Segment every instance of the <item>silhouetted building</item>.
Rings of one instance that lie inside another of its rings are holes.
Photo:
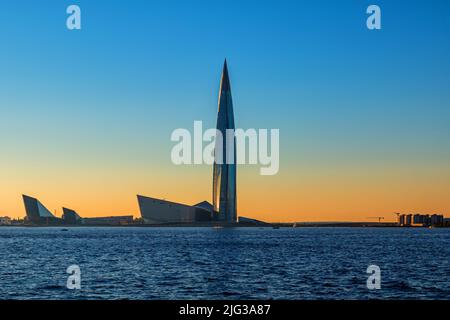
[[[62,219],[55,217],[40,201],[35,198],[25,195],[23,195],[23,199],[26,213],[26,220],[33,224],[44,224],[48,225],[53,224],[62,224]]]
[[[172,224],[189,223],[211,221],[211,204],[205,201],[195,206],[191,206],[159,199],[138,195],[138,201],[142,218],[143,218],[145,223],[150,224]]]
[[[399,224],[400,226],[404,226],[405,224],[405,216],[406,215],[403,214],[399,215]]]
[[[128,215],[126,216],[118,216],[98,217],[86,218],[82,218],[82,224],[85,225],[108,226],[113,226],[128,225],[133,224],[133,217],[132,215]]]
[[[0,225],[11,225],[11,218],[6,216],[4,217],[0,217]]]
[[[407,226],[411,226],[412,222],[412,214],[407,214],[405,217],[405,225]]]
[[[444,218],[444,226],[449,227],[450,227],[450,218]]]
[[[268,225],[268,223],[255,219],[245,217],[241,216],[238,218],[238,222],[242,224],[255,225]]]
[[[65,208],[63,206],[63,214],[62,218],[66,224],[73,225],[77,225],[82,224],[83,219],[77,214],[77,212],[71,209]]]
[[[194,205],[194,207],[200,208],[205,210],[209,212],[210,213],[214,212],[213,211],[213,205],[207,201],[204,201]]]
[[[429,214],[413,214],[415,215],[409,214],[406,215],[404,214],[400,215],[399,216],[399,225],[402,226],[425,226],[423,227],[432,226],[443,226],[444,224],[444,219],[443,215],[434,214],[430,216]]]
[[[63,208],[63,219],[65,224],[72,225],[86,225],[105,226],[109,226],[128,225],[133,224],[134,220],[133,215],[119,216],[93,217],[83,218],[74,210],[66,208]]]
[[[430,218],[430,224],[433,226],[442,226],[444,223],[444,219],[443,215],[432,214]]]
[[[422,225],[424,222],[424,216],[419,214],[414,214],[413,219],[413,224]]]

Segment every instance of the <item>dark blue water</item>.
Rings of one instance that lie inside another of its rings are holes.
[[[70,228],[66,233],[59,228],[0,228],[0,299],[366,299],[370,298],[389,299],[450,299],[450,229],[353,228],[241,229],[177,228]],[[371,263],[381,267],[381,290],[368,290],[366,269]],[[67,290],[67,267],[74,264],[81,267],[81,290]]]

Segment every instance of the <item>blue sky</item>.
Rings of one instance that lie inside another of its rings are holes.
[[[320,164],[326,167],[407,164],[447,168],[450,158],[450,41],[450,2],[446,1],[212,1],[16,1],[3,1],[0,16],[0,150],[2,167],[36,170],[37,162],[70,170],[72,166],[121,166],[168,167],[171,144],[169,138],[175,128],[192,126],[193,120],[203,120],[207,125],[214,126],[220,73],[224,58],[228,58],[235,108],[236,126],[246,128],[279,128],[281,137],[281,166],[307,171]],[[366,7],[377,3],[382,9],[382,31],[369,31],[366,27]],[[78,4],[82,11],[82,31],[66,30],[66,6]]]

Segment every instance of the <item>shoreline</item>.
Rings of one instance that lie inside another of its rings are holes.
[[[71,228],[211,228],[215,229],[256,228],[288,229],[305,228],[395,228],[418,229],[416,228],[424,229],[433,228],[444,229],[449,227],[408,226],[399,226],[394,223],[384,223],[380,224],[374,223],[299,223],[295,224],[291,223],[275,223],[271,224],[267,223],[268,224],[235,224],[231,225],[219,224],[157,224],[159,225],[151,224],[141,224],[119,225],[0,225],[0,228],[10,227],[17,228],[58,228],[62,229]]]

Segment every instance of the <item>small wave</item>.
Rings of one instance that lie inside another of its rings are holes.
[[[39,290],[58,290],[67,289],[63,286],[57,285],[44,285],[46,286],[38,287]]]
[[[411,286],[408,282],[401,280],[393,280],[395,281],[391,281],[385,284],[385,286],[391,289],[403,291],[417,291],[417,289]]]

